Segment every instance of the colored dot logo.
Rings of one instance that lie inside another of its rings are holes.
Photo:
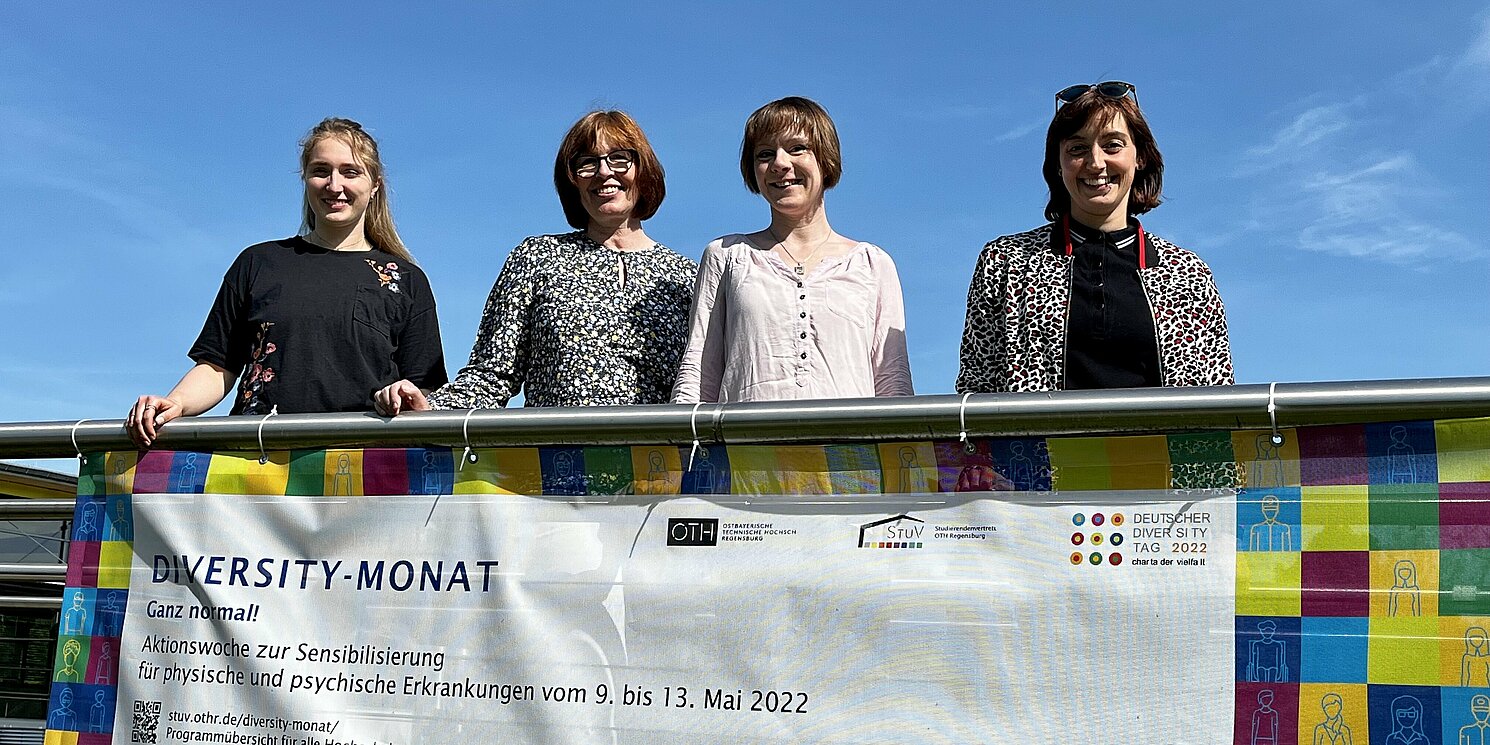
[[[1091,522],[1093,526],[1099,526],[1103,525],[1104,521],[1104,517],[1102,513],[1094,513],[1091,518]]]
[[[1108,558],[1109,563],[1114,566],[1120,565],[1122,562],[1122,555],[1119,553],[1112,553]]]
[[[1122,533],[1113,533],[1110,537],[1110,543],[1114,546],[1118,546],[1122,544],[1124,540]]]
[[[1072,523],[1076,526],[1082,526],[1085,522],[1085,518],[1084,514],[1080,513],[1076,513],[1072,518]]]
[[[1072,545],[1081,545],[1085,539],[1084,534],[1080,532],[1072,533],[1071,539]]]
[[[1111,525],[1115,527],[1119,527],[1123,525],[1125,519],[1123,513],[1114,513],[1110,519]]]
[[[1092,552],[1089,556],[1089,563],[1095,566],[1100,566],[1103,561],[1103,555],[1099,552]]]
[[[1073,552],[1070,557],[1071,563],[1074,565],[1080,565],[1083,560],[1083,555],[1079,552]]]
[[[1094,546],[1100,546],[1103,542],[1103,534],[1099,533],[1092,533],[1091,541]]]

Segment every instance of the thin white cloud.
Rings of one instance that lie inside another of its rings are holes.
[[[1293,121],[1276,132],[1269,142],[1249,149],[1240,170],[1247,175],[1258,173],[1291,162],[1302,152],[1319,142],[1348,128],[1352,123],[1348,112],[1349,104],[1329,104],[1308,109],[1295,117]]]
[[[1022,138],[1036,131],[1045,125],[1040,122],[1034,122],[1029,124],[1011,129],[995,137],[994,140],[1000,142],[1010,141]]]
[[[1417,215],[1426,211],[1442,190],[1408,153],[1397,153],[1350,170],[1312,174],[1300,184],[1301,205],[1312,215],[1311,221],[1299,231],[1299,246],[1306,249],[1335,255],[1407,264],[1428,255],[1461,258],[1478,258],[1487,255],[1484,250],[1453,230],[1437,226]]]

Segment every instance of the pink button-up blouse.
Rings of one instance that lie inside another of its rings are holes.
[[[873,244],[860,243],[844,256],[826,259],[808,275],[800,276],[777,256],[736,233],[711,242],[702,256],[694,295],[689,335],[671,400],[684,403],[913,395],[906,341],[903,298],[896,268],[888,253]]]

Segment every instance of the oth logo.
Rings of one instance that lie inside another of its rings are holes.
[[[668,518],[667,546],[716,546],[719,538],[718,520],[711,518]]]

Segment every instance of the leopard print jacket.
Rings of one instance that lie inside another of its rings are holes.
[[[1052,243],[1053,224],[1022,233],[1004,236],[988,243],[980,253],[969,290],[966,321],[961,347],[961,365],[955,388],[959,392],[1008,392],[1064,389],[1066,339],[1073,261]],[[1223,305],[1209,268],[1197,255],[1145,232],[1158,257],[1158,265],[1140,271],[1140,280],[1154,315],[1160,353],[1162,385],[1169,386],[1233,385],[1234,377]]]

